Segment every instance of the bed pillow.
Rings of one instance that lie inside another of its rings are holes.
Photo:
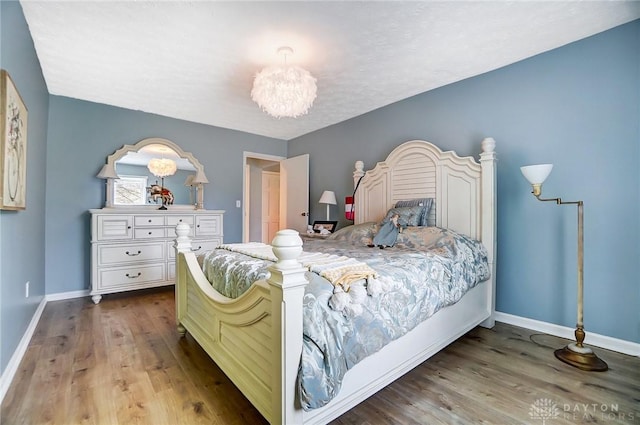
[[[373,237],[378,231],[378,223],[372,222],[366,222],[341,228],[327,237],[326,239],[328,240],[347,241],[356,244],[368,245],[372,244]]]
[[[450,233],[441,228],[432,226],[430,227],[421,226],[417,227],[409,227],[404,229],[398,236],[395,245],[397,247],[421,250],[431,248],[440,240],[450,235]]]
[[[428,226],[427,222],[430,210],[432,208],[434,200],[433,198],[415,198],[417,199],[405,200],[401,200],[396,202],[395,207],[404,207],[421,206],[425,207],[424,212],[423,210],[423,215],[420,220],[420,226]]]
[[[423,206],[413,206],[411,207],[398,207],[389,209],[386,215],[381,224],[389,222],[394,215],[399,214],[398,223],[404,227],[409,226],[420,226],[425,207]]]

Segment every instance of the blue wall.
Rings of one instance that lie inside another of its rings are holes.
[[[47,145],[46,141],[49,95],[20,4],[15,1],[1,1],[0,6],[0,66],[9,73],[28,109],[27,150],[27,187],[26,210],[18,211],[0,211],[0,371],[4,371],[20,340],[24,334],[45,292],[45,173]],[[25,284],[30,281],[30,297],[25,299]]]
[[[585,201],[585,325],[587,331],[640,343],[640,279],[637,274],[640,246],[640,20],[623,26],[480,76],[425,93],[289,142],[289,157],[308,152],[311,156],[311,206],[313,219],[324,219],[324,207],[315,202],[324,190],[335,190],[339,199],[351,193],[353,163],[362,159],[367,169],[384,158],[397,145],[410,139],[424,139],[461,154],[478,156],[481,141],[486,135],[496,139],[498,158],[498,214],[497,311],[571,327],[576,323],[576,210],[574,206],[562,206],[536,201],[518,167],[524,165],[545,162],[555,163],[555,168],[543,188],[543,195]],[[344,216],[343,206],[331,215]]]
[[[273,155],[286,156],[287,145],[285,141],[173,119],[151,114],[51,95],[47,161],[47,192],[56,195],[47,197],[46,236],[46,290],[48,294],[89,289],[90,277],[90,217],[87,210],[104,206],[104,181],[94,177],[109,155],[126,144],[133,144],[147,137],[159,137],[171,140],[187,152],[191,152],[203,165],[210,184],[205,185],[204,208],[225,210],[224,229],[225,242],[238,242],[242,240],[242,211],[234,205],[236,200],[242,200],[243,152],[248,151]]]

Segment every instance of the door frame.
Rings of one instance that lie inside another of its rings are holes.
[[[242,226],[242,241],[245,243],[249,241],[249,224],[250,190],[251,184],[249,174],[249,160],[252,159],[268,160],[276,162],[280,162],[287,157],[274,155],[243,151],[243,185]]]

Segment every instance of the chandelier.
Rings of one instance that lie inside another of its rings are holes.
[[[165,176],[169,176],[174,175],[177,169],[177,165],[176,162],[170,159],[162,158],[154,158],[149,161],[147,166],[150,172],[155,176],[164,178]]]
[[[256,75],[251,93],[252,99],[267,113],[277,118],[286,117],[297,117],[306,114],[313,103],[317,95],[316,79],[306,70],[300,67],[286,64],[286,55],[294,53],[290,47],[280,47],[277,52],[285,57],[285,66],[270,66],[265,68]]]

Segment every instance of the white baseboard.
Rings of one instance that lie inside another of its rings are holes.
[[[509,314],[495,311],[494,316],[495,320],[501,322],[537,331],[567,339],[574,340],[574,329],[567,327]],[[640,356],[640,344],[603,335],[592,333],[587,330],[585,340],[585,344],[610,350],[633,356]]]
[[[47,301],[46,297],[43,297],[34,314],[24,334],[0,378],[0,404],[4,398],[24,356],[28,348],[31,339],[46,305]]]
[[[78,298],[88,297],[90,293],[90,290],[86,290],[72,291],[52,294],[48,294],[44,297],[46,297],[47,302]]]

